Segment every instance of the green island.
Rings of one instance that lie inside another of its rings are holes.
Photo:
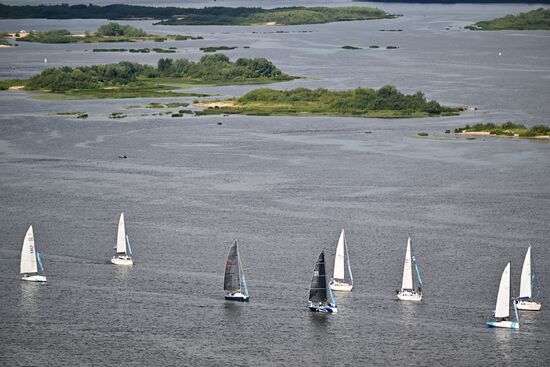
[[[186,59],[160,59],[156,67],[148,65],[125,61],[112,64],[74,67],[49,68],[26,80],[0,80],[0,89],[23,89],[29,91],[38,91],[49,92],[39,97],[46,99],[86,99],[109,98],[166,97],[205,96],[204,94],[179,92],[174,90],[189,88],[194,85],[208,85],[249,84],[268,83],[292,80],[293,77],[282,72],[271,62],[264,58],[240,58],[233,62],[224,54],[204,55],[197,63]]]
[[[201,47],[200,50],[206,53],[215,52],[225,50],[232,50],[238,48],[235,46],[231,46],[233,47],[227,46],[222,46],[214,47],[216,46],[212,46],[210,47]]]
[[[58,29],[41,32],[18,33],[11,36],[17,41],[54,44],[65,43],[91,43],[153,41],[160,42],[168,40],[177,40],[200,39],[204,38],[200,36],[178,35],[155,35],[149,34],[139,28],[128,25],[123,25],[111,22],[107,24],[100,26],[95,33],[86,32],[82,34],[73,34],[69,31],[65,29]]]
[[[346,45],[341,47],[342,49],[351,50],[359,50],[363,48],[359,47],[348,45]]]
[[[427,101],[422,91],[408,95],[401,93],[393,86],[385,86],[377,90],[369,88],[357,88],[352,90],[338,91],[330,91],[326,89],[314,89],[298,88],[285,91],[281,91],[264,88],[254,90],[239,98],[220,101],[197,102],[195,105],[206,108],[196,113],[197,115],[228,114],[261,115],[318,115],[393,118],[441,116],[458,115],[464,108],[443,106],[435,101]]]
[[[141,53],[149,53],[152,51],[158,53],[176,53],[177,48],[173,47],[169,47],[168,49],[156,48],[149,49],[149,48],[132,49],[118,48],[120,49],[110,48],[105,48],[93,49],[92,52],[120,52]]]
[[[531,11],[514,15],[508,15],[488,21],[482,21],[466,27],[465,28],[476,31],[479,30],[550,30],[550,9],[539,8]]]
[[[541,137],[550,138],[550,127],[547,125],[541,124],[529,127],[524,125],[511,122],[506,122],[505,124],[499,125],[492,123],[479,123],[472,126],[467,125],[464,127],[455,129],[455,133],[475,135],[492,135],[497,136],[520,137],[536,138],[535,137],[543,138]]]
[[[156,19],[163,20],[156,24],[171,25],[254,25],[259,24],[282,25],[316,24],[332,22],[392,18],[396,16],[375,8],[359,6],[337,7],[286,7],[269,9],[246,7],[215,7],[193,8],[144,6],[117,4],[101,6],[91,4],[71,5],[66,4],[54,5],[32,5],[12,6],[0,4],[0,17],[6,19],[36,18],[51,19]]]

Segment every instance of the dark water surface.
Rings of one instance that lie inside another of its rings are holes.
[[[457,365],[548,365],[550,322],[546,303],[539,313],[522,313],[520,331],[486,329],[484,324],[495,304],[499,279],[507,261],[512,261],[512,289],[519,292],[519,275],[526,248],[531,242],[544,293],[548,291],[550,251],[550,143],[515,139],[458,139],[442,132],[479,121],[549,122],[550,40],[549,32],[466,32],[459,27],[483,19],[533,7],[516,5],[464,6],[377,5],[405,15],[395,20],[289,27],[153,27],[149,21],[137,23],[149,31],[203,35],[206,40],[175,43],[179,57],[201,58],[198,47],[214,45],[251,46],[227,53],[230,57],[263,55],[290,74],[310,77],[272,87],[322,87],[338,89],[392,84],[409,93],[421,89],[430,97],[446,103],[480,107],[459,117],[395,120],[317,117],[139,117],[152,110],[126,110],[129,104],[145,104],[154,100],[64,101],[36,100],[21,92],[0,92],[0,365],[270,365]],[[48,66],[111,62],[124,59],[152,63],[167,55],[95,54],[88,50],[113,45],[20,45],[17,49],[0,49],[0,77],[28,77]],[[336,294],[340,313],[332,316],[307,313],[308,284],[317,254],[325,248],[331,263],[339,233],[345,226],[356,285],[352,294]],[[248,305],[223,301],[224,260],[233,238],[237,238],[252,297]],[[425,299],[419,305],[396,301],[394,289],[399,288],[406,240],[410,233],[425,282]],[[24,234],[29,224],[34,225],[36,241],[42,248],[49,285],[29,284],[19,281],[19,255]],[[109,264],[119,212],[125,211],[126,227],[135,252],[136,264],[127,270]],[[74,31],[94,30],[103,20],[72,21],[17,20],[0,22],[0,30],[68,28]],[[243,94],[253,86],[196,88],[220,96]],[[84,111],[91,116],[85,121],[53,114],[62,111]],[[398,50],[368,49],[368,44],[398,45]],[[106,117],[116,111],[129,113],[129,118],[114,121]],[[345,43],[366,48],[358,51],[340,50]],[[421,130],[430,133],[429,139],[415,136]],[[275,34],[276,30],[313,32]],[[403,32],[378,32],[390,28],[402,28]]]

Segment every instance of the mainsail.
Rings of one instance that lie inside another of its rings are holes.
[[[226,263],[224,282],[224,290],[231,292],[241,291],[240,270],[240,264],[238,252],[238,247],[237,240],[235,240],[232,245],[229,252]]]
[[[125,254],[127,253],[126,242],[126,235],[124,217],[124,213],[121,213],[118,226],[117,239],[116,252],[119,254]]]
[[[402,284],[402,289],[413,289],[413,278],[412,271],[411,248],[411,241],[410,236],[408,239],[405,259],[403,271]]]
[[[342,229],[337,246],[335,257],[334,270],[334,274],[333,278],[337,280],[343,281],[345,277],[345,234],[344,229]]]
[[[531,259],[531,246],[529,246],[523,264],[521,276],[520,287],[520,291],[519,298],[526,298],[530,299],[532,296],[532,282]]]
[[[327,302],[327,286],[326,279],[325,264],[324,251],[320,253],[314,269],[313,276],[311,282],[310,290],[309,301],[315,304]]]
[[[495,318],[508,318],[510,313],[509,307],[510,293],[510,261],[505,268],[502,274],[499,289],[495,311]]]
[[[36,256],[36,250],[35,245],[32,224],[26,233],[23,245],[21,254],[20,271],[21,274],[28,273],[37,273],[38,271]]]

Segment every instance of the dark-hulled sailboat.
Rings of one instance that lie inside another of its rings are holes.
[[[226,262],[224,282],[225,299],[234,301],[247,302],[249,301],[249,295],[245,277],[243,272],[239,254],[237,240],[234,240],[229,252],[229,254]]]
[[[310,288],[309,301],[309,310],[313,312],[335,313],[337,312],[337,308],[332,291],[327,285],[324,250],[322,251],[319,256],[315,266]]]

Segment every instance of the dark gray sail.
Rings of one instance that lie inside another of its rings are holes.
[[[320,253],[320,254],[315,266],[310,289],[309,301],[313,303],[326,303],[327,299],[327,288],[326,277],[325,264],[324,251]]]
[[[224,290],[231,292],[239,291],[241,289],[240,278],[239,276],[240,274],[237,243],[236,239],[230,249],[226,264],[224,282]]]

